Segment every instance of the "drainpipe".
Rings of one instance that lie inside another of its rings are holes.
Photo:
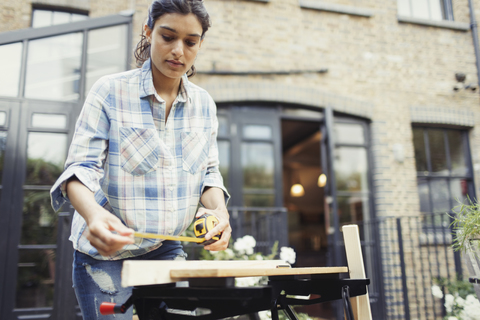
[[[479,43],[478,36],[477,23],[475,17],[472,0],[469,0],[470,20],[470,25],[472,33],[474,47],[476,60],[477,72],[477,80],[480,87],[480,56]]]

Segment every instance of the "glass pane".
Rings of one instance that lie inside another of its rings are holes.
[[[34,113],[32,116],[32,126],[35,127],[44,128],[61,129],[65,129],[67,125],[67,116],[62,114],[50,114]]]
[[[25,185],[52,185],[60,175],[62,173],[67,151],[67,134],[49,133],[37,133],[31,132],[28,137],[27,164],[27,175]]]
[[[29,98],[33,98],[53,100],[70,101],[78,100],[79,96],[79,87],[81,58],[83,35],[82,33],[69,34],[30,41],[27,60],[27,70],[26,79],[25,96]]]
[[[410,0],[397,0],[398,12],[399,15],[406,16],[411,16]]]
[[[6,126],[6,112],[0,112],[0,126]]]
[[[44,27],[52,25],[52,11],[48,10],[40,10],[34,9],[33,13],[32,22],[32,27],[35,28]]]
[[[417,172],[427,172],[428,170],[426,156],[425,142],[424,135],[424,129],[420,128],[413,128],[413,142],[414,146],[415,158]]]
[[[335,143],[361,144],[365,144],[365,138],[364,133],[363,126],[359,124],[335,123],[334,126],[334,131]]]
[[[273,207],[275,198],[274,195],[256,194],[244,194],[243,196],[244,206],[247,207]]]
[[[55,273],[55,250],[51,249],[45,249],[41,250],[19,250],[18,270],[16,296],[16,308],[30,308],[49,307],[53,306],[54,285]]]
[[[442,9],[443,5],[443,0],[429,0],[430,14],[430,19],[433,20],[443,20],[443,13]]]
[[[428,0],[414,0],[416,1],[411,1],[412,9],[412,16],[417,18],[428,19],[430,18],[428,3]]]
[[[63,24],[68,23],[71,21],[71,14],[66,12],[54,11],[53,14],[53,25]]]
[[[14,97],[18,96],[19,83],[20,75],[21,63],[23,44],[20,42],[11,44],[5,45],[0,45],[0,56],[3,59],[0,59],[0,71],[1,69],[0,78],[0,96],[5,96]]]
[[[468,171],[466,157],[465,158],[466,151],[464,147],[463,139],[463,135],[461,131],[451,130],[447,131],[451,164],[452,175],[468,175],[469,173]]]
[[[417,183],[417,187],[419,196],[420,204],[420,211],[423,213],[431,213],[432,211],[430,205],[430,195],[428,181],[420,179],[419,179]]]
[[[282,111],[283,114],[298,117],[303,117],[311,119],[323,119],[323,113],[320,111],[316,111],[303,109],[293,108],[284,108]]]
[[[229,134],[229,130],[228,119],[226,116],[217,116],[219,124],[218,132],[218,136],[226,136]]]
[[[337,183],[337,190],[344,191],[361,191],[365,192],[369,190],[367,172],[367,154],[365,148],[355,147],[340,147],[335,149],[335,158],[334,162],[336,183]]]
[[[230,154],[230,142],[228,141],[218,141],[219,159],[220,162],[219,169],[224,181],[224,186],[228,188],[229,184]]]
[[[0,184],[2,181],[3,167],[4,163],[6,146],[7,138],[7,132],[5,131],[0,131]]]
[[[451,200],[448,183],[446,179],[435,179],[430,181],[433,208],[432,212],[437,213],[443,213],[450,212],[452,207],[450,199]]]
[[[87,19],[88,17],[87,15],[79,14],[72,13],[71,16],[71,22],[82,21]]]
[[[243,138],[248,139],[264,140],[268,140],[272,139],[272,129],[270,126],[262,125],[247,125],[243,126]]]
[[[100,78],[105,75],[121,72],[126,70],[127,56],[127,25],[121,25],[112,27],[98,29],[89,31],[88,38],[87,66],[85,94],[86,96],[94,83]]]
[[[468,185],[468,181],[465,179],[453,179],[450,181],[450,185],[452,196],[452,205],[451,203],[452,208],[460,204],[459,203],[459,202],[467,204]]]
[[[448,170],[446,155],[445,141],[444,130],[438,129],[428,129],[429,144],[431,160],[432,170],[433,173],[445,174],[445,175],[449,173]]]
[[[20,244],[25,245],[52,244],[56,244],[56,239],[57,219],[58,215],[54,211],[51,205],[49,191],[25,191],[24,198],[23,212],[22,229]]]
[[[274,187],[274,158],[273,145],[268,143],[242,143],[241,149],[242,155],[243,187],[246,188],[269,189]]]
[[[367,199],[361,197],[355,196],[337,196],[338,208],[338,213],[340,225],[355,223],[362,221],[368,216],[368,203]]]

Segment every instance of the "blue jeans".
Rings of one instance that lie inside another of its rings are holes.
[[[132,308],[129,308],[125,314],[105,315],[100,314],[99,309],[101,302],[107,302],[124,303],[130,296],[132,291],[131,287],[122,288],[121,283],[121,273],[122,265],[124,260],[186,260],[186,255],[179,241],[164,241],[162,246],[155,250],[146,254],[128,259],[112,261],[98,260],[80,252],[74,251],[73,274],[73,286],[82,314],[84,320],[121,320],[125,319],[132,320]]]

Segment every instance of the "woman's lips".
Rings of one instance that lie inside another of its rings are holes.
[[[183,66],[183,63],[179,62],[181,61],[170,60],[165,61],[172,67],[174,68],[178,68]]]

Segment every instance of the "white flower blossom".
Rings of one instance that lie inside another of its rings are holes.
[[[480,303],[478,299],[473,295],[471,294],[466,297],[463,311],[465,319],[471,320],[475,320],[480,319]]]
[[[291,264],[294,264],[296,259],[296,254],[294,250],[292,248],[288,247],[281,247],[280,252],[280,259],[285,261]]]
[[[259,284],[261,277],[243,277],[239,278],[236,278],[235,280],[236,286],[241,287],[250,287]]]
[[[234,254],[233,250],[229,248],[225,249],[224,251],[227,258],[228,259],[233,259],[235,255]]]
[[[440,287],[436,285],[434,285],[434,287],[433,285],[431,289],[432,291],[432,295],[437,298],[442,299],[443,297],[443,293]]]
[[[256,241],[253,236],[247,235],[242,238],[239,238],[235,241],[234,245],[234,249],[241,254],[245,254],[250,255],[254,253],[254,248],[256,245]]]
[[[463,298],[459,296],[455,298],[455,302],[458,306],[463,308],[465,305],[465,299],[463,299]]]
[[[454,304],[455,298],[454,296],[450,294],[446,294],[445,297],[445,302],[444,307],[445,305],[446,310],[448,313],[452,312],[452,308]]]

